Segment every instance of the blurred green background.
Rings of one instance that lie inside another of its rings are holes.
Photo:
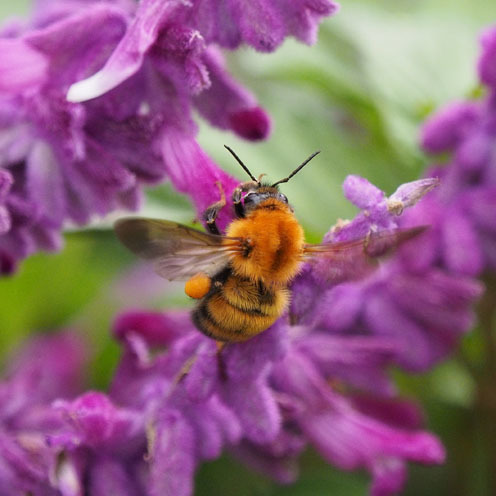
[[[289,40],[274,54],[264,55],[245,49],[229,55],[229,66],[274,117],[274,132],[267,142],[255,145],[202,125],[199,140],[212,157],[233,175],[241,172],[221,145],[229,143],[256,174],[267,172],[273,179],[282,177],[316,149],[323,152],[297,179],[283,187],[312,241],[318,239],[338,217],[353,216],[354,210],[343,198],[340,185],[347,174],[362,174],[390,194],[402,182],[417,179],[428,161],[417,148],[418,128],[427,115],[443,103],[480,94],[475,69],[480,29],[496,20],[496,3],[488,0],[345,0],[338,16],[323,22],[316,47],[308,47]],[[15,277],[0,280],[0,347],[2,360],[30,333],[74,326],[87,336],[95,351],[88,381],[92,387],[106,387],[120,352],[109,336],[112,318],[120,309],[131,306],[159,308],[189,304],[178,289],[149,277],[153,287],[148,296],[134,294],[128,273],[134,261],[118,244],[105,221],[83,231],[67,233],[65,249],[57,255],[37,254],[25,262]],[[461,352],[426,375],[414,376],[392,371],[403,394],[418,398],[427,411],[427,427],[439,435],[447,447],[448,459],[444,467],[411,467],[405,495],[489,495],[491,470],[487,465],[487,448],[474,405],[476,398],[473,376],[469,370],[485,360],[478,331],[466,336]],[[366,495],[367,475],[333,470],[310,451],[303,456],[301,477],[294,486],[280,487],[226,457],[203,466],[197,477],[197,495],[281,496]],[[180,221],[190,221],[195,217],[189,203],[165,185],[148,191],[144,213]],[[0,18],[26,13],[30,6],[27,0],[0,0]]]

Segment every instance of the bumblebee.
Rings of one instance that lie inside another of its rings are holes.
[[[192,319],[198,329],[206,335],[220,342],[236,342],[248,340],[271,326],[288,308],[290,295],[289,286],[305,261],[325,257],[337,267],[353,268],[357,273],[395,245],[417,234],[422,228],[384,232],[349,242],[315,244],[306,244],[303,230],[296,218],[286,196],[279,191],[278,185],[287,182],[320,152],[313,153],[287,177],[270,185],[261,182],[261,175],[257,180],[235,153],[226,147],[250,177],[251,181],[242,183],[233,191],[232,198],[236,218],[228,225],[225,235],[221,234],[216,222],[217,215],[226,204],[225,192],[219,182],[220,200],[206,209],[204,219],[209,232],[205,233],[171,221],[140,218],[125,218],[116,222],[115,231],[121,242],[140,257],[153,261],[157,273],[169,280],[186,280],[185,293],[199,301],[192,313]]]

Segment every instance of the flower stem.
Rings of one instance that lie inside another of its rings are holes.
[[[483,447],[487,458],[486,470],[489,494],[496,494],[496,275],[492,274],[485,277],[486,290],[478,306],[478,318],[483,347],[483,360],[476,376],[477,391],[475,402],[475,420],[482,438]]]

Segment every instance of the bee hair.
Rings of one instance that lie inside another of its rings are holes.
[[[295,175],[306,165],[317,155],[320,153],[320,150],[315,152],[311,155],[300,165],[287,177],[281,180],[280,180],[270,186],[274,187],[279,184],[288,182],[291,178]]]
[[[241,166],[253,181],[259,184],[260,182],[253,175],[246,166],[237,155],[229,146],[225,145],[224,146],[232,155],[235,159]]]

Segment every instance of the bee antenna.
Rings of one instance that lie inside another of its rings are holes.
[[[271,187],[274,187],[279,184],[288,182],[291,178],[295,175],[306,165],[317,155],[320,153],[320,150],[315,152],[311,155],[300,165],[287,177],[274,183]]]
[[[246,166],[237,155],[229,146],[225,145],[223,146],[232,154],[235,159],[241,166],[249,176],[254,182],[259,183],[259,182],[253,175]]]

